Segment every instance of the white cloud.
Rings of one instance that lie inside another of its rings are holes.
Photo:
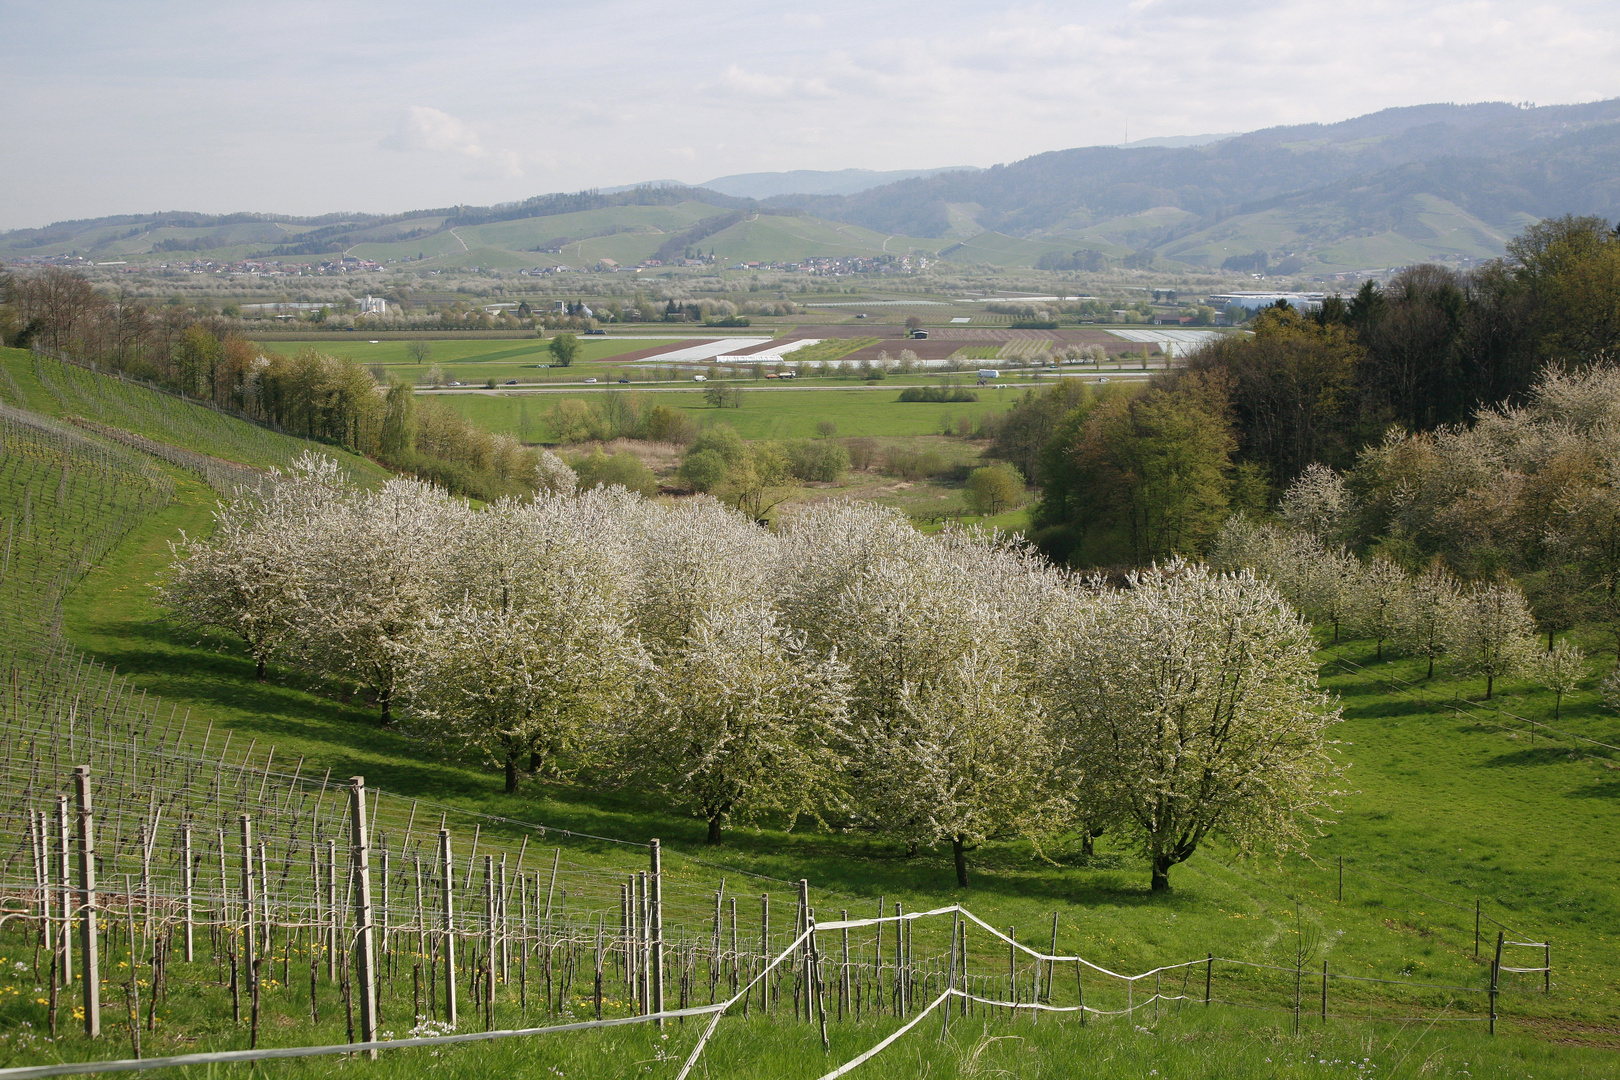
[[[380,140],[379,145],[387,149],[403,151],[426,151],[464,155],[476,158],[485,157],[485,151],[477,134],[468,124],[439,109],[419,105],[409,107],[394,132]]]
[[[667,175],[675,161],[694,178],[775,169],[993,164],[1065,147],[1153,137],[1339,120],[1395,105],[1492,100],[1566,103],[1620,95],[1620,4],[1605,0],[1233,0],[1215,9],[1203,0],[1015,0],[999,6],[961,0],[793,3],[782,0],[719,0],[682,14],[681,50],[670,52],[666,8],[644,0],[578,5],[492,0],[481,19],[444,22],[441,8],[418,0],[397,0],[388,18],[356,36],[348,5],[291,0],[273,21],[244,0],[214,0],[203,17],[178,5],[107,5],[91,20],[60,0],[7,0],[0,12],[0,141],[18,159],[0,173],[0,229],[168,205],[212,211],[251,209],[313,214],[339,206],[381,210],[517,199],[540,192],[612,185]],[[275,145],[286,169],[263,170],[262,146]],[[242,64],[243,26],[252,27],[253,64]],[[398,169],[402,151],[438,167]],[[284,73],[269,94],[264,71]]]

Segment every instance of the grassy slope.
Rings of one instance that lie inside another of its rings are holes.
[[[1060,915],[1060,941],[1109,963],[1134,968],[1205,952],[1285,962],[1292,956],[1295,897],[1302,899],[1304,924],[1320,933],[1335,970],[1390,978],[1480,983],[1483,973],[1470,957],[1471,915],[1379,883],[1362,869],[1468,904],[1474,890],[1486,895],[1486,911],[1528,934],[1549,934],[1557,946],[1557,991],[1550,1000],[1510,996],[1504,1012],[1612,1022],[1616,1014],[1612,930],[1620,906],[1608,870],[1616,839],[1610,800],[1620,794],[1606,759],[1529,743],[1516,733],[1470,723],[1388,691],[1374,677],[1329,675],[1348,705],[1343,729],[1355,792],[1315,849],[1321,870],[1302,860],[1237,864],[1212,847],[1175,871],[1175,895],[1150,898],[1140,862],[1105,839],[1089,865],[1063,849],[1044,862],[1022,844],[992,844],[973,855],[973,886],[956,889],[944,852],[909,857],[880,840],[768,829],[736,831],[715,858],[779,878],[808,877],[820,887],[818,906],[862,909],[881,894],[915,907],[958,897],[997,924],[1022,926],[1026,940],[1042,940],[1054,909]],[[161,573],[173,529],[205,529],[213,494],[182,474],[173,506],[138,529],[70,598],[65,618],[70,639],[194,715],[278,746],[278,756],[305,755],[314,766],[362,772],[382,788],[563,827],[631,838],[660,835],[678,852],[700,852],[698,824],[628,795],[553,786],[502,795],[495,774],[475,763],[445,760],[375,728],[367,711],[300,688],[303,678],[283,671],[266,687],[252,683],[248,662],[232,647],[203,648],[157,618],[146,585]],[[1089,1043],[1071,1030],[1007,1060],[1021,1074],[1059,1074],[1066,1054],[1083,1045],[1120,1063],[1121,1074],[1149,1061],[1193,1072],[1294,1075],[1305,1045],[1263,1033],[1251,1042],[1278,1047],[1277,1061],[1255,1061],[1253,1047],[1225,1027],[1212,1044],[1235,1048],[1224,1054],[1113,1041]],[[1450,1053],[1492,1057],[1504,1076],[1533,1063],[1538,1075],[1609,1075],[1615,1061],[1506,1041],[1488,1046],[1466,1034],[1445,1036]],[[1616,726],[1588,690],[1567,704],[1561,726],[1614,743]],[[1512,684],[1504,689],[1515,711],[1538,717],[1551,709],[1546,697]],[[1330,1028],[1323,1046],[1340,1057],[1371,1031]],[[775,1056],[770,1036],[751,1037],[751,1050],[786,1063],[771,1072],[795,1076],[808,1063]],[[1333,855],[1351,859],[1345,904],[1333,903]],[[512,1066],[515,1050],[466,1057],[495,1071]],[[716,875],[676,855],[674,864],[692,880]],[[1349,645],[1338,652],[1363,662],[1369,649]],[[921,1043],[902,1059],[920,1073]],[[577,1063],[582,1041],[556,1052]],[[1415,674],[1404,660],[1379,671]],[[1378,1049],[1388,1076],[1395,1052]],[[627,1035],[621,1050],[651,1045]],[[1443,687],[1477,694],[1470,683]]]
[[[385,470],[370,461],[341,449],[265,429],[224,415],[206,407],[136,385],[118,381],[14,349],[0,348],[0,362],[9,381],[0,382],[0,400],[49,416],[86,418],[196,452],[260,468],[284,466],[308,449],[334,456],[354,477],[370,483],[386,476]]]

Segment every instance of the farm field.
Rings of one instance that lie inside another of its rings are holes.
[[[899,387],[885,383],[875,386],[856,386],[843,389],[744,389],[741,407],[718,409],[705,403],[702,391],[661,391],[645,396],[644,406],[659,404],[676,406],[690,413],[701,424],[728,422],[746,439],[808,438],[817,435],[817,424],[826,419],[836,423],[839,437],[904,436],[937,434],[946,419],[976,418],[1009,408],[1020,390],[978,388],[979,402],[968,403],[899,402]],[[552,441],[545,417],[557,399],[577,396],[563,393],[493,395],[438,394],[437,399],[483,428],[531,442]],[[576,395],[587,402],[601,401],[600,392]]]

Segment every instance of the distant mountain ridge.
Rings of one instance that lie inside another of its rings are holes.
[[[391,215],[130,214],[0,233],[0,260],[74,255],[94,261],[137,263],[164,260],[329,259],[340,253],[383,263],[427,263],[434,267],[617,266],[706,255],[743,262],[795,262],[811,256],[890,256],[916,253],[966,263],[1087,271],[1113,266],[1220,269],[1281,276],[1351,273],[1435,260],[1461,265],[1501,255],[1508,239],[1534,220],[1568,213],[1620,217],[1620,98],[1583,104],[1523,108],[1505,103],[1435,104],[1389,109],[1336,123],[1282,126],[1233,136],[1189,136],[1052,151],[1004,165],[883,172],[857,169],[736,174],[695,187],[667,180],[626,187],[544,195],[490,207],[453,206]]]
[[[1224,223],[1282,211],[1295,232],[1282,245],[1289,254],[1307,258],[1315,250],[1387,233],[1411,242],[1383,244],[1392,251],[1440,239],[1442,230],[1416,221],[1425,213],[1458,218],[1449,228],[1470,233],[1466,243],[1432,245],[1435,256],[1483,257],[1500,252],[1500,234],[1516,232],[1528,219],[1566,213],[1620,213],[1620,98],[1588,104],[1525,109],[1504,103],[1417,106],[1383,111],[1341,122],[1277,127],[1190,147],[1091,147],[1049,152],[993,169],[906,180],[849,196],[775,197],[768,204],[908,236],[949,238],[978,230],[1047,243],[1067,238],[1111,244],[1196,265],[1221,265],[1210,246],[1223,239],[1205,235]],[[1235,255],[1261,230],[1238,226],[1224,246]],[[1158,227],[1123,229],[1109,224],[1144,214],[1158,214]]]
[[[853,168],[833,171],[803,170],[738,174],[721,177],[707,181],[698,186],[733,196],[763,199],[786,195],[852,195],[874,188],[908,179],[925,178],[948,172],[978,172],[978,166],[953,166],[932,169],[880,171]]]

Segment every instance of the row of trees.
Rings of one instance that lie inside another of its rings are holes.
[[[964,885],[969,851],[987,839],[1121,831],[1150,857],[1155,888],[1211,834],[1241,846],[1304,844],[1338,773],[1326,736],[1338,709],[1316,686],[1311,631],[1269,582],[1178,561],[1134,575],[1122,590],[1067,576],[1027,547],[958,530],[926,538],[898,513],[859,503],[806,507],[771,532],[710,498],[661,505],[613,487],[571,493],[569,472],[549,456],[536,485],[558,493],[498,502],[480,512],[428,485],[399,478],[376,492],[345,488],[330,462],[305,460],[263,500],[221,504],[214,536],[179,541],[163,597],[178,619],[238,636],[258,662],[291,662],[364,689],[414,736],[457,752],[471,747],[504,769],[509,790],[534,773],[629,785],[680,805],[707,822],[712,843],[730,826],[767,817],[881,832],[910,847],[949,844]]]
[[[1440,662],[1458,674],[1483,676],[1489,700],[1499,679],[1518,677],[1537,679],[1556,693],[1555,713],[1563,697],[1589,674],[1585,655],[1578,645],[1549,635],[1545,650],[1539,644],[1536,621],[1521,589],[1510,580],[1459,581],[1438,558],[1412,574],[1381,551],[1363,560],[1330,538],[1336,517],[1348,503],[1342,480],[1322,466],[1313,466],[1292,486],[1282,502],[1280,523],[1260,523],[1239,514],[1228,520],[1210,554],[1211,564],[1228,569],[1248,568],[1273,582],[1288,601],[1331,632],[1336,642],[1342,631],[1373,641],[1378,660],[1387,648],[1426,660],[1430,678]]]

